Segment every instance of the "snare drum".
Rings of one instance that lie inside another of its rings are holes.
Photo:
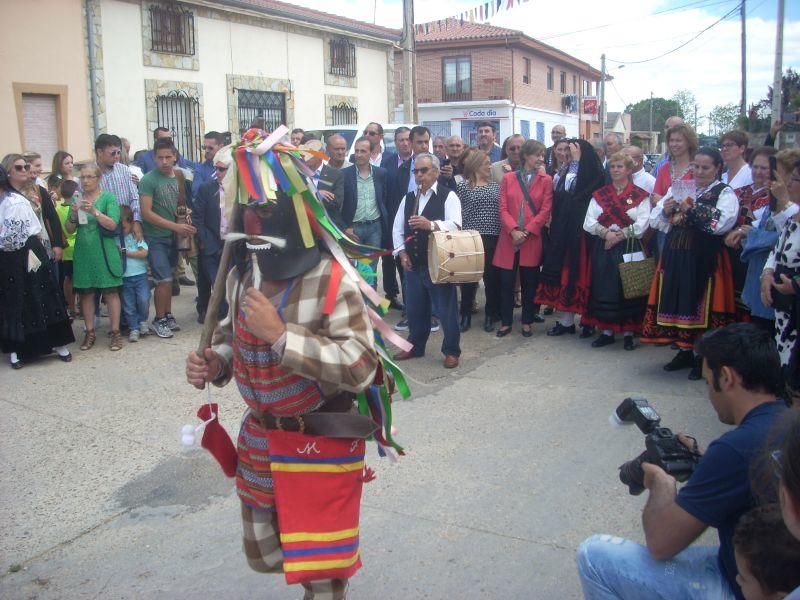
[[[479,232],[474,230],[459,230],[455,231],[435,231],[430,233],[428,247],[428,265],[430,277],[434,284],[478,282],[482,278],[484,269],[484,250],[481,236]]]

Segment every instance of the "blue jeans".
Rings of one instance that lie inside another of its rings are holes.
[[[208,282],[208,291],[203,294],[198,293],[198,301],[197,305],[198,313],[206,313],[210,298],[211,291],[215,281],[219,267],[221,257],[221,253],[210,255],[203,255],[199,257],[199,263],[200,271]],[[228,312],[228,306],[223,293],[223,297],[220,305],[218,317],[221,321]]]
[[[155,283],[159,283],[172,282],[175,270],[178,263],[178,253],[174,243],[173,236],[149,236],[144,239],[148,245],[148,259],[151,269],[152,276]]]
[[[434,310],[440,321],[444,336],[441,349],[444,355],[460,356],[460,331],[459,327],[456,288],[454,284],[433,284],[426,265],[404,272],[405,284],[404,297],[409,328],[409,341],[413,344],[415,356],[424,356],[426,344],[430,333],[432,311]]]
[[[358,222],[353,224],[353,230],[358,237],[361,243],[381,249],[382,233],[382,228],[381,219],[370,222]],[[377,289],[377,274],[378,258],[369,262],[371,268],[376,275],[369,283],[375,289]]]
[[[140,323],[148,321],[150,296],[150,291],[147,279],[147,273],[123,278],[122,299],[122,311],[124,315],[126,323],[131,330],[138,330]]]
[[[577,565],[585,600],[638,599],[664,599],[731,600],[735,598],[733,590],[720,569],[717,557],[719,547],[691,546],[671,559],[663,561],[653,560],[646,547],[633,541],[609,535],[595,535],[582,542],[577,553]]]

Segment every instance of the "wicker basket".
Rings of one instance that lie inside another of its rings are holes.
[[[629,300],[648,296],[651,286],[656,267],[655,260],[651,257],[647,257],[642,260],[633,262],[624,262],[619,264],[619,273],[623,291],[623,295],[625,299]],[[633,252],[633,242],[629,237],[628,244],[628,253]],[[636,241],[641,249],[641,242],[637,239]]]

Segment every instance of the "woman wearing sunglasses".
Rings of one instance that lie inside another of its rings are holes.
[[[42,226],[29,201],[19,191],[29,179],[26,160],[19,154],[10,154],[3,158],[0,168],[0,279],[0,350],[10,356],[11,367],[21,369],[25,361],[36,356],[55,352],[63,362],[70,362],[72,357],[66,346],[74,341],[64,299],[46,252],[39,236]]]

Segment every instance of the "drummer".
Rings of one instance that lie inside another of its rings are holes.
[[[393,224],[393,237],[394,253],[403,269],[405,290],[404,297],[409,325],[409,341],[414,347],[409,351],[403,351],[395,355],[395,360],[405,360],[424,356],[429,335],[432,309],[435,305],[444,335],[441,350],[445,356],[444,368],[454,368],[459,365],[460,349],[460,335],[455,284],[435,284],[431,281],[428,269],[428,239],[431,231],[453,231],[461,228],[461,206],[457,195],[451,190],[438,184],[440,165],[439,159],[431,153],[422,153],[415,156],[413,172],[417,187],[416,191],[408,193],[400,203]]]

